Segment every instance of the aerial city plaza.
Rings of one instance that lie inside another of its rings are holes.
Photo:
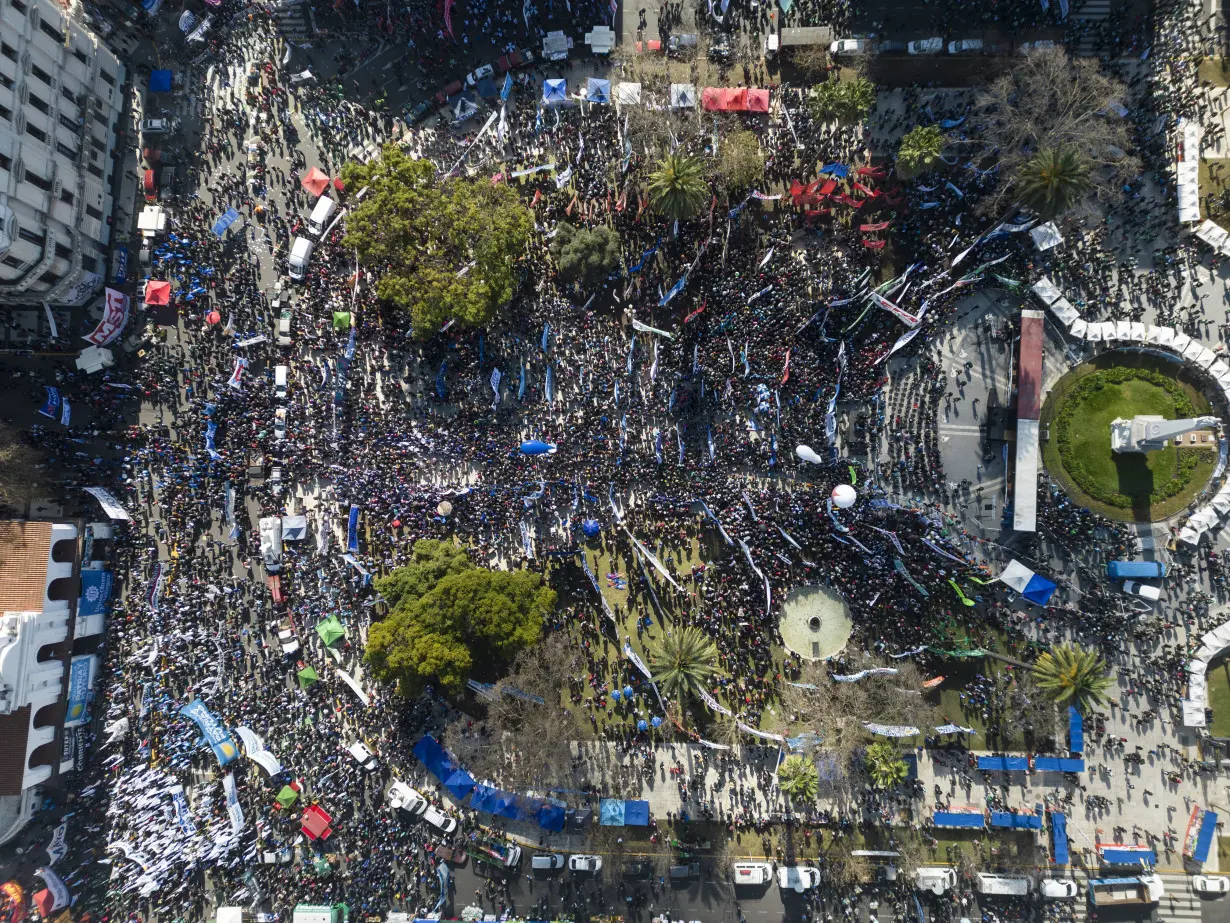
[[[1230,140],[1230,27],[1221,5],[1182,0],[645,0],[334,0],[0,0],[0,550],[0,923],[413,923],[426,920],[614,923],[1230,923]]]

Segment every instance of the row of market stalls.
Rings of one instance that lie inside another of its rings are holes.
[[[696,86],[689,83],[675,83],[670,85],[669,104],[673,109],[696,108],[698,104],[707,111],[748,112],[767,113],[769,109],[769,89],[705,87],[698,94]],[[575,95],[569,95],[567,79],[548,79],[543,82],[542,104],[550,106],[580,101],[596,104],[636,105],[647,104],[643,97],[641,84],[636,82],[620,82],[613,87],[608,79],[590,77]]]

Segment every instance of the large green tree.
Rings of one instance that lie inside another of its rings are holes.
[[[386,145],[379,157],[366,164],[348,162],[341,173],[348,189],[368,191],[352,204],[346,220],[345,245],[358,251],[361,264],[378,273],[377,295],[411,312],[415,336],[430,337],[450,318],[475,327],[489,322],[497,308],[510,300],[515,290],[517,265],[525,252],[533,222],[530,213],[507,184],[492,185],[484,180],[438,177],[431,161],[410,158],[395,145]]]
[[[600,225],[593,229],[579,228],[567,222],[560,222],[555,238],[551,241],[551,252],[557,264],[561,278],[569,282],[594,283],[607,277],[619,264],[621,253],[619,234],[609,225]]]
[[[946,141],[945,134],[936,126],[920,126],[913,128],[902,137],[897,156],[898,172],[909,175],[929,169],[939,161]]]
[[[717,176],[728,190],[734,191],[747,189],[752,187],[763,179],[765,174],[765,159],[757,137],[752,131],[740,130],[729,135],[720,140],[716,169]]]
[[[462,551],[444,542],[421,540],[415,543],[410,564],[377,581],[375,586],[391,607],[387,616],[370,627],[365,658],[377,680],[396,682],[401,693],[411,695],[430,682],[455,691],[464,683],[475,661],[485,666],[508,662],[521,650],[538,642],[544,619],[554,606],[556,593],[542,584],[541,576],[525,571],[494,571],[474,566]]]
[[[1039,151],[1019,168],[1016,185],[1018,197],[1022,203],[1038,212],[1044,218],[1049,219],[1065,212],[1085,196],[1092,186],[1088,163],[1078,149],[1072,146]]]
[[[717,648],[712,640],[697,628],[691,626],[676,630],[662,638],[658,644],[650,648],[649,664],[653,680],[664,694],[677,700],[681,709],[685,707],[688,700],[698,697],[698,692],[720,673]]]
[[[818,770],[814,762],[798,754],[787,758],[778,769],[778,780],[782,791],[794,802],[805,803],[814,802],[818,794],[819,780]]]
[[[854,122],[864,119],[874,107],[876,99],[874,84],[866,78],[859,77],[853,80],[845,81],[831,79],[814,86],[808,93],[808,104],[813,116],[821,121],[834,120]]]
[[[908,766],[895,746],[889,743],[877,742],[868,747],[865,754],[865,764],[872,783],[878,788],[890,788],[904,781],[908,774]]]
[[[677,151],[664,156],[649,177],[648,188],[650,199],[656,211],[669,219],[687,219],[697,214],[707,198],[708,189],[702,164],[696,157]]]
[[[1055,703],[1063,706],[1074,705],[1083,710],[1103,703],[1111,683],[1106,663],[1097,652],[1063,644],[1043,653],[1033,665],[1032,674],[1037,687]]]

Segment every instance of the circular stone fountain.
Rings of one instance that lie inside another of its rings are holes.
[[[808,660],[823,660],[840,653],[844,648],[852,632],[852,620],[844,599],[836,590],[823,586],[809,586],[796,589],[786,596],[778,626],[785,646],[794,653]]]

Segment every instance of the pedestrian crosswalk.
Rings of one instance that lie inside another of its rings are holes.
[[[1160,873],[1165,893],[1157,905],[1154,918],[1169,923],[1201,923],[1206,900],[1193,892],[1190,877],[1182,873]],[[1085,923],[1094,919],[1090,913],[1087,894],[1089,877],[1109,877],[1110,873],[1095,873],[1091,876],[1075,870],[1072,876],[1080,885],[1080,895],[1072,904],[1072,923]],[[1228,902],[1222,908],[1230,919],[1230,898],[1222,898]]]

